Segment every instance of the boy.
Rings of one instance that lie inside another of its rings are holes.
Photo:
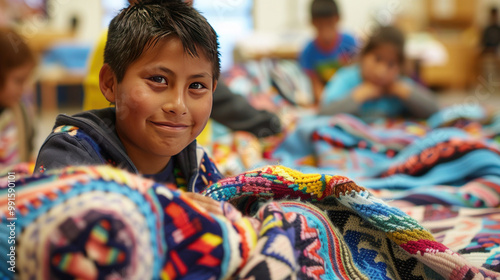
[[[316,31],[316,38],[307,45],[299,57],[299,62],[302,67],[310,78],[312,83],[314,96],[317,104],[321,99],[321,95],[326,84],[339,68],[349,63],[356,51],[356,40],[350,35],[338,32],[337,27],[340,18],[337,4],[332,0],[313,0],[311,6],[311,15],[312,23]]]
[[[214,93],[213,100],[213,109],[211,113],[211,118],[233,130],[241,130],[249,132],[258,137],[264,137],[281,132],[281,122],[278,116],[271,112],[264,110],[256,110],[243,96],[233,93],[221,78]],[[85,93],[83,103],[83,109],[88,110],[99,109],[109,107],[109,103],[102,94],[99,87],[99,72],[103,64],[103,55],[107,37],[107,30],[101,37],[89,61],[89,72],[84,82]],[[204,140],[210,138],[211,128],[210,121],[205,130],[198,138],[198,142],[203,145]],[[167,2],[172,1],[184,2],[191,6],[193,5],[193,0],[163,0]],[[129,5],[133,5],[138,1],[129,0]]]
[[[153,1],[141,2],[122,10],[110,23],[104,55],[104,63],[99,76],[99,86],[106,99],[116,107],[84,112],[71,117],[63,114],[57,117],[54,129],[41,148],[37,160],[35,172],[72,165],[103,164],[109,163],[164,183],[177,183],[178,187],[198,193],[206,186],[220,179],[221,175],[203,150],[197,146],[195,139],[203,129],[210,115],[212,104],[212,95],[216,87],[220,71],[220,63],[216,33],[203,17],[189,5],[175,1]]]

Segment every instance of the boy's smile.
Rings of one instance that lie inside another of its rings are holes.
[[[128,67],[123,79],[119,84],[114,77],[114,85],[107,91],[103,91],[107,99],[116,104],[116,130],[129,156],[141,173],[151,174],[159,172],[165,167],[171,157],[179,153],[193,141],[205,127],[212,109],[212,95],[216,85],[213,78],[212,65],[200,49],[198,53],[199,57],[193,57],[185,52],[182,44],[177,37],[169,37],[159,40],[156,45],[145,50],[141,56]]]
[[[160,122],[151,121],[151,123],[158,127],[158,128],[166,131],[167,132],[177,132],[188,128],[189,126],[190,125],[179,123],[166,122],[158,121]]]

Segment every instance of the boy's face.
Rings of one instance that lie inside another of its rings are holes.
[[[400,62],[397,55],[397,50],[395,46],[389,43],[380,45],[364,55],[361,60],[362,75],[364,79],[378,86],[383,87],[390,86],[398,77],[401,71]]]
[[[102,90],[109,102],[115,102],[116,108],[116,130],[129,155],[136,166],[142,165],[136,160],[160,160],[165,159],[165,165],[171,157],[179,153],[199,135],[208,121],[212,107],[212,95],[216,85],[213,78],[212,63],[199,51],[199,57],[193,57],[184,52],[183,45],[177,37],[168,37],[161,40],[153,47],[145,51],[141,56],[128,67],[122,82],[116,84],[116,79],[113,74],[114,84],[109,91]]]
[[[338,16],[333,16],[329,17],[313,18],[312,23],[315,28],[318,42],[323,45],[329,45],[336,41],[337,33],[337,24],[339,19]]]

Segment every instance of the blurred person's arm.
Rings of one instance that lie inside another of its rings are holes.
[[[323,83],[316,73],[310,72],[307,73],[307,74],[311,81],[312,87],[313,88],[314,100],[316,105],[319,104],[320,100],[321,100],[324,87]]]
[[[321,115],[334,115],[339,113],[356,114],[359,110],[359,106],[360,104],[355,102],[353,98],[353,96],[349,95],[342,99],[325,105],[322,105],[319,110],[318,114]]]
[[[399,98],[405,105],[411,115],[416,118],[427,118],[438,111],[439,107],[437,101],[432,92],[428,89],[408,79],[396,81],[389,89],[389,93]]]
[[[212,113],[210,117],[216,121],[228,127],[233,130],[241,130],[250,132],[258,137],[263,137],[276,134],[281,132],[281,123],[279,117],[268,111],[255,109],[243,96],[233,93],[222,80],[219,80],[217,87],[214,93]]]
[[[357,114],[361,105],[367,101],[377,99],[382,96],[382,89],[368,82],[365,82],[353,89],[352,92],[342,99],[330,103],[326,106],[322,106],[319,112],[320,115],[331,115],[340,113]]]
[[[318,113],[321,115],[332,115],[340,113],[345,113],[354,114],[358,113],[360,105],[372,95],[375,95],[377,92],[363,82],[359,70],[359,66],[349,66],[339,70],[327,84],[322,94],[322,99]]]

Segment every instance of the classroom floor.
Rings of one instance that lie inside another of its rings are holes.
[[[481,88],[477,88],[468,92],[462,91],[448,91],[440,92],[436,94],[441,107],[459,104],[473,104],[475,103],[484,104],[491,109],[500,110],[500,92],[489,92]],[[60,108],[56,111],[42,112],[38,115],[38,122],[34,147],[35,156],[46,138],[52,129],[56,116],[61,113],[72,115],[81,111],[81,108],[77,107],[67,107],[63,108]]]

